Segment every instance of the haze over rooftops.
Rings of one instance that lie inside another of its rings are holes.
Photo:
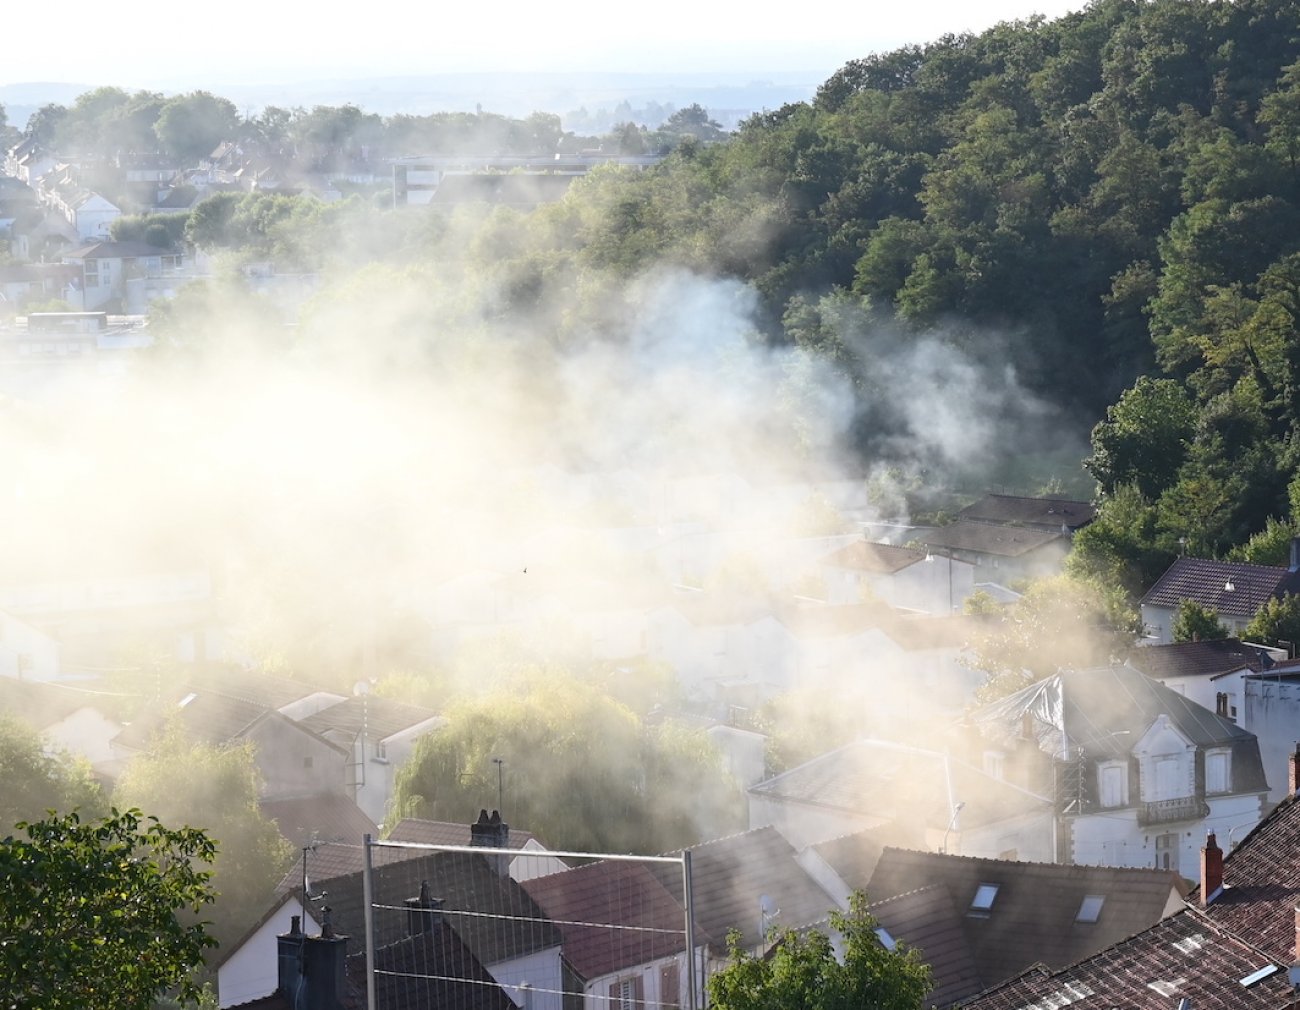
[[[1128,658],[1129,664],[1158,680],[1175,677],[1212,677],[1245,668],[1257,672],[1270,669],[1275,662],[1264,648],[1247,644],[1235,638],[1145,646],[1133,649]]]
[[[1095,519],[1096,509],[1090,502],[1046,497],[1031,497],[996,494],[988,494],[956,513],[961,519],[1002,524],[1017,524],[1059,531],[1062,526],[1074,531]]]
[[[893,574],[925,559],[927,553],[916,549],[866,541],[861,541],[840,549],[823,559],[823,563],[841,568],[884,574]]]
[[[1060,532],[958,520],[948,525],[927,530],[916,537],[929,547],[973,552],[1013,558],[1066,538]]]

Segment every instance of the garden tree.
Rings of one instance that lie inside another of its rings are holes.
[[[215,894],[212,933],[221,943],[236,939],[265,909],[265,903],[293,856],[292,848],[258,806],[261,782],[250,745],[215,745],[190,741],[178,724],[174,724],[152,742],[148,750],[132,759],[117,782],[112,796],[116,804],[143,808],[167,823],[187,825],[202,830],[219,848],[210,880]]]
[[[1300,534],[1294,522],[1286,522],[1270,516],[1266,521],[1264,529],[1252,535],[1246,543],[1237,545],[1226,554],[1228,559],[1252,564],[1279,567],[1288,567],[1291,557],[1291,546],[1293,538]]]
[[[186,163],[196,162],[209,154],[224,140],[233,139],[239,127],[240,117],[234,103],[201,90],[171,98],[160,109],[154,127],[158,141],[164,152]]]
[[[1280,597],[1271,597],[1257,612],[1244,631],[1244,637],[1249,640],[1275,646],[1286,643],[1290,646],[1293,654],[1300,639],[1300,595],[1287,593]]]
[[[1174,642],[1185,642],[1218,640],[1230,637],[1230,631],[1219,619],[1217,610],[1189,598],[1180,601],[1171,631]]]
[[[128,215],[117,218],[110,224],[110,232],[114,241],[139,242],[154,246],[159,249],[172,250],[179,248],[184,239],[189,219],[189,214],[146,214],[140,215]]]
[[[692,136],[701,141],[717,141],[726,136],[726,132],[720,124],[710,118],[707,109],[696,103],[673,112],[657,131],[664,136],[679,138]]]
[[[506,686],[482,697],[464,699],[445,710],[448,725],[422,738],[397,776],[390,822],[409,816],[443,820],[472,820],[477,811],[496,802],[499,758],[504,762],[504,814],[511,823],[536,833],[560,848],[622,852],[662,852],[737,829],[744,823],[741,794],[706,735],[670,722],[650,724],[597,688],[581,682],[567,672],[553,668],[522,673]]]
[[[861,891],[851,894],[849,912],[831,911],[830,926],[844,947],[842,960],[836,956],[834,940],[817,928],[800,934],[790,929],[772,938],[771,951],[756,955],[742,949],[734,931],[728,938],[730,963],[710,976],[708,983],[709,1005],[722,1010],[922,1010],[931,985],[931,972],[915,951],[902,946],[887,950],[876,933],[878,923],[867,910],[866,896]]]
[[[1173,483],[1195,433],[1196,407],[1179,383],[1171,379],[1155,379],[1144,375],[1107,410],[1105,420],[1097,424],[1092,433],[1092,454],[1083,464],[1097,480],[1103,495],[1112,496],[1123,485],[1133,485],[1138,494],[1153,499]]]
[[[1104,665],[1130,650],[1141,630],[1140,616],[1121,591],[1092,580],[1064,575],[1034,581],[1014,605],[1005,609],[995,620],[987,621],[971,643],[969,665],[989,675],[976,694],[981,702],[993,701],[1052,674],[1063,667],[1076,669]]]
[[[36,819],[49,809],[67,813],[79,809],[85,813],[97,812],[103,808],[103,798],[87,764],[63,754],[49,754],[37,732],[9,713],[0,713],[0,779],[5,785],[0,791],[0,832],[8,832],[20,821]]]
[[[1064,571],[1073,576],[1094,580],[1100,584],[1121,588],[1133,600],[1140,598],[1168,567],[1173,560],[1180,545],[1159,528],[1157,509],[1133,483],[1117,487],[1102,503],[1093,522],[1075,533]]]
[[[102,818],[84,818],[73,812],[24,823],[21,836],[0,838],[0,991],[4,1006],[13,1010],[153,1010],[157,1000],[172,991],[187,1002],[200,996],[195,974],[206,950],[217,944],[200,917],[214,897],[208,869],[217,849],[203,832],[192,827],[170,828],[136,810],[114,810]]]

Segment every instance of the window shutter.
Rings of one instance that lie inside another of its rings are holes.
[[[659,994],[660,1006],[666,1008],[674,1008],[679,1006],[680,1000],[680,976],[678,963],[674,961],[661,967],[660,974],[660,989]]]

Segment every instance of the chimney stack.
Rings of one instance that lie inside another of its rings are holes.
[[[294,1005],[302,980],[302,951],[305,938],[300,926],[301,920],[300,915],[292,915],[289,932],[277,936],[277,981],[280,992]]]
[[[294,1005],[302,1010],[342,1010],[346,987],[345,969],[348,937],[335,933],[329,920],[330,909],[326,908],[320,937],[305,937],[303,947],[302,971],[303,975],[301,1000],[295,1000]]]
[[[503,849],[508,848],[509,836],[509,826],[502,819],[498,810],[494,810],[489,818],[486,809],[481,809],[478,821],[470,825],[471,835],[470,846]],[[511,861],[509,857],[499,856],[489,860],[494,866],[499,876],[504,877],[508,875]]]
[[[1201,907],[1206,907],[1218,897],[1223,888],[1223,852],[1217,845],[1215,832],[1208,832],[1206,843],[1201,850],[1201,860],[1200,901]]]
[[[411,937],[426,933],[432,933],[441,920],[441,909],[443,905],[443,899],[434,899],[431,895],[428,880],[422,880],[418,897],[406,899],[404,903],[407,909],[407,932]]]
[[[1296,742],[1288,759],[1288,792],[1290,796],[1295,796],[1300,789],[1300,742]]]

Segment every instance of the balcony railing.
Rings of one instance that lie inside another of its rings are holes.
[[[1207,816],[1210,812],[1209,807],[1202,796],[1190,796],[1179,798],[1153,801],[1141,804],[1138,809],[1137,821],[1139,825],[1150,825],[1199,820]]]

